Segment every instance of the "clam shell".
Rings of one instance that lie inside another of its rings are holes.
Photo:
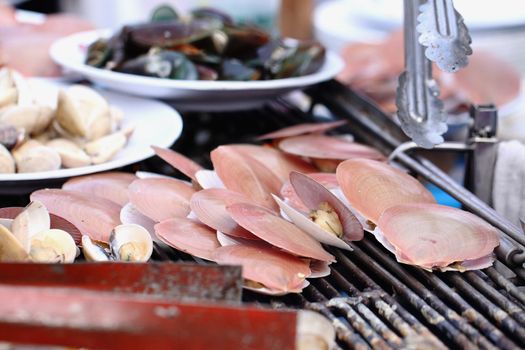
[[[250,201],[244,195],[224,189],[213,188],[199,191],[194,194],[190,201],[190,207],[200,221],[214,229],[218,230],[231,236],[248,239],[258,239],[258,238],[235,222],[227,211],[226,206],[236,203]]]
[[[93,239],[105,242],[108,242],[110,234],[114,227],[120,224],[120,206],[106,199],[93,195],[80,192],[56,189],[46,189],[33,192],[30,197],[32,201],[38,200],[43,203],[50,213],[58,216],[68,221],[76,227],[83,234],[89,235]]]
[[[90,142],[84,145],[84,150],[91,158],[91,162],[94,164],[100,164],[108,161],[114,157],[126,144],[128,138],[124,133],[120,132],[115,133],[97,138]]]
[[[308,310],[300,310],[297,314],[296,346],[296,350],[334,349],[335,347],[336,332],[334,327],[331,322],[319,313]]]
[[[129,185],[128,190],[129,200],[137,210],[154,221],[158,222],[175,217],[186,217],[190,211],[189,201],[195,190],[185,182],[177,179],[157,178],[148,178],[146,179],[140,179],[136,180]]]
[[[284,139],[279,142],[279,147],[282,151],[299,156],[311,158],[333,160],[343,160],[355,158],[362,158],[378,160],[385,160],[385,157],[378,151],[373,148],[357,143],[344,140],[340,138],[323,135],[303,135]]]
[[[362,240],[364,234],[362,225],[352,212],[328,189],[310,177],[301,173],[293,172],[290,175],[290,181],[295,191],[303,203],[311,210],[318,209],[320,204],[324,202],[328,203],[334,210],[337,214],[343,227],[343,235],[344,239],[352,241]]]
[[[241,265],[243,268],[242,272],[244,278],[260,283],[271,290],[286,292],[300,292],[304,286],[305,278],[311,274],[308,262],[273,248],[268,248],[240,245],[229,245],[231,246],[219,247],[213,253],[212,259],[220,264],[224,264]]]
[[[155,231],[157,235],[163,242],[172,247],[196,257],[213,261],[213,252],[221,246],[217,239],[216,232],[205,225],[189,219],[175,218],[177,219],[169,219],[155,225]]]
[[[39,142],[33,140],[29,140],[16,149],[14,149],[12,153],[16,163],[17,171],[20,173],[39,172],[57,170],[61,168],[61,158],[58,152],[52,148],[41,145]]]
[[[290,182],[291,181],[286,181],[281,188],[280,193],[285,202],[290,205],[294,208],[300,211],[306,212],[308,209],[298,196],[296,192]],[[328,189],[332,190],[339,187],[335,173],[309,173],[308,176]]]
[[[153,242],[150,233],[142,226],[135,224],[123,224],[115,227],[110,237],[110,245],[112,253],[116,260],[120,261],[139,262],[145,262],[149,260],[153,251]]]
[[[72,263],[75,259],[77,251],[76,245],[73,239],[69,233],[58,229],[46,229],[48,230],[41,231],[32,236],[31,241],[31,247],[29,253],[32,261],[43,263]]]
[[[120,212],[120,219],[123,224],[136,224],[141,226],[149,232],[151,236],[154,241],[159,241],[158,237],[156,236],[154,228],[155,223],[156,222],[139,212],[131,203],[126,203],[122,208]]]
[[[297,256],[306,257],[324,261],[335,261],[335,258],[324,250],[319,242],[293,224],[279,217],[269,210],[263,207],[247,203],[236,203],[226,207],[234,221],[261,239],[277,247]]]
[[[78,145],[71,141],[63,138],[57,138],[46,142],[46,146],[51,148],[58,152],[61,158],[62,166],[65,168],[73,168],[87,166],[91,164],[91,159]]]
[[[59,216],[49,213],[50,219],[50,228],[55,229],[59,229],[68,232],[78,246],[81,242],[81,234],[77,227],[70,222]],[[22,207],[5,207],[0,209],[0,217],[5,219],[0,219],[0,223],[10,230],[14,218],[21,213],[25,209]]]
[[[11,226],[11,231],[20,243],[26,252],[29,253],[32,239],[34,235],[42,231],[50,230],[50,216],[48,210],[41,201],[33,201],[20,212],[14,219]]]
[[[306,173],[311,173],[316,172],[316,168],[299,157],[284,153],[274,148],[263,146],[244,144],[237,144],[233,145],[227,145],[237,151],[244,156],[253,158],[266,166],[283,182],[287,181],[289,176],[290,172],[295,171]]]
[[[169,179],[173,178],[173,177],[165,175],[152,172],[141,171],[137,171],[136,173],[135,171],[135,175],[138,179],[155,178],[169,178]]]
[[[112,261],[113,259],[109,251],[109,245],[100,242],[94,241],[87,235],[82,235],[82,249],[84,256],[87,261],[94,262],[103,262]]]
[[[330,264],[327,262],[316,260],[310,260],[310,264],[311,274],[308,278],[319,278],[328,276],[331,273]]]
[[[277,206],[269,194],[278,192],[281,186],[281,182],[266,166],[252,158],[243,156],[232,148],[227,146],[220,146],[211,152],[211,159],[215,170],[227,189],[243,194],[258,204],[277,211]]]
[[[204,189],[219,188],[225,189],[226,188],[222,181],[219,177],[215,171],[211,170],[204,169],[196,172],[195,177],[200,187]]]
[[[125,205],[129,201],[127,188],[137,177],[133,174],[121,172],[108,172],[78,177],[70,179],[63,184],[62,189],[81,192],[98,196],[109,200],[121,206]]]
[[[7,228],[0,224],[0,262],[20,262],[29,261],[30,259],[28,254],[24,248],[17,239]]]
[[[348,244],[333,234],[327,232],[308,218],[306,215],[296,210],[284,202],[278,197],[274,196],[274,199],[278,204],[281,209],[286,215],[296,226],[316,240],[318,242],[337,247],[343,249],[351,251],[353,250]]]
[[[396,205],[408,203],[435,203],[435,200],[431,193],[417,180],[404,172],[389,165],[381,162],[365,159],[352,159],[344,162],[339,165],[336,173],[338,181],[345,196],[353,208],[357,211],[364,217],[372,222],[377,223],[381,214],[387,209]]]
[[[177,170],[193,180],[196,181],[195,173],[200,170],[204,169],[204,168],[192,160],[181,154],[172,150],[158,147],[154,146],[151,146],[155,152],[157,156],[158,156],[169,164]]]
[[[258,136],[256,140],[276,139],[281,138],[296,136],[304,134],[313,133],[321,133],[338,127],[343,125],[347,123],[346,121],[339,121],[319,123],[304,123],[295,125],[288,127],[283,128],[279,130]]]
[[[453,263],[482,258],[492,253],[495,247],[499,245],[498,233],[496,229],[478,217],[468,212],[458,209],[435,204],[404,204],[387,209],[379,219],[378,228],[384,238],[391,245],[402,262],[427,268],[444,267]]]

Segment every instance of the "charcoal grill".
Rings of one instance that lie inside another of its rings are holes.
[[[523,267],[525,234],[497,214],[481,200],[452,180],[431,162],[419,155],[399,151],[399,146],[408,140],[391,119],[379,110],[365,98],[332,81],[309,88],[306,92],[313,102],[307,112],[284,99],[274,101],[259,109],[239,112],[205,113],[183,113],[185,132],[173,148],[203,165],[210,166],[209,151],[221,144],[239,142],[253,142],[254,136],[286,126],[304,122],[326,121],[327,117],[312,112],[315,104],[323,104],[332,113],[329,118],[346,119],[350,122],[339,130],[352,133],[358,141],[370,144],[388,154],[398,148],[396,160],[416,176],[436,184],[457,199],[467,208],[490,222],[502,231],[503,242],[497,253],[498,258],[494,266],[483,270],[463,273],[431,273],[396,262],[394,257],[369,235],[362,241],[351,244],[355,251],[347,252],[333,248],[328,250],[337,258],[328,277],[313,280],[303,293],[271,298],[245,290],[242,299],[244,303],[279,309],[309,309],[320,313],[329,319],[336,328],[338,346],[343,349],[428,349],[441,348],[486,349],[516,349],[525,348],[525,271]],[[163,261],[206,262],[163,246],[155,246],[154,260]],[[182,176],[156,157],[124,170],[146,170],[177,176]],[[27,203],[25,198],[9,198],[3,203],[13,205]]]

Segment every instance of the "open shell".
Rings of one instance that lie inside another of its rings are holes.
[[[311,273],[308,262],[302,260],[286,253],[271,248],[259,246],[230,245],[218,248],[213,253],[213,260],[220,264],[229,264],[242,265],[244,278],[257,282],[270,289],[282,292],[299,292],[302,290],[305,280]]]
[[[283,182],[287,181],[289,176],[290,172],[295,171],[303,173],[311,173],[316,172],[316,168],[301,158],[288,154],[282,152],[274,148],[263,146],[244,144],[237,144],[233,145],[227,145],[246,157],[250,157],[258,161],[263,164],[269,169]]]
[[[155,225],[155,231],[158,237],[166,244],[179,250],[197,257],[208,260],[213,260],[213,253],[220,245],[216,236],[216,232],[205,225],[193,220],[178,218],[176,219],[169,219]]]
[[[147,230],[141,226],[136,224],[123,224],[114,228],[114,229],[110,237],[110,245],[112,253],[116,260],[120,261],[137,262],[144,262],[148,261],[152,254],[153,250],[153,242],[151,236]]]
[[[129,201],[128,194],[128,187],[137,177],[132,174],[121,172],[108,172],[106,173],[102,173],[89,175],[73,178],[65,182],[61,189],[81,192],[98,196],[110,200],[119,205],[124,205]]]
[[[71,223],[83,234],[87,234],[93,239],[101,241],[108,242],[110,234],[114,227],[120,224],[120,206],[106,199],[89,194],[73,191],[54,189],[46,189],[33,192],[30,197],[32,201],[38,200],[43,203],[49,212],[63,218]]]
[[[375,234],[380,234],[395,252],[396,256],[400,262],[419,266],[428,269],[445,267],[458,262],[480,259],[492,254],[494,248],[499,245],[498,233],[496,229],[475,215],[462,210],[435,204],[404,204],[389,208],[381,216]]]
[[[279,142],[279,147],[282,151],[299,156],[318,159],[345,160],[355,158],[362,158],[378,160],[385,160],[385,158],[380,152],[373,148],[353,142],[348,141],[335,137],[323,135],[304,135],[287,138]]]
[[[202,189],[206,189],[217,188],[226,189],[224,184],[215,171],[211,170],[203,169],[195,172],[195,177],[197,182]]]
[[[99,164],[104,163],[108,161],[114,157],[126,144],[128,137],[122,132],[117,132],[112,134],[101,137],[90,142],[84,145],[84,150],[91,159],[92,164]]]
[[[287,204],[291,205],[291,206],[300,211],[306,212],[308,209],[298,196],[296,192],[290,182],[291,181],[286,181],[283,185],[280,190],[280,194]],[[331,191],[339,187],[335,173],[309,173],[308,176],[325,187]]]
[[[343,125],[347,123],[346,121],[333,121],[335,122],[313,123],[304,123],[295,125],[288,127],[283,128],[279,130],[258,136],[255,140],[276,139],[297,136],[305,134],[314,133],[321,133],[338,127]]]
[[[200,221],[209,226],[226,234],[236,237],[248,239],[256,239],[258,238],[236,223],[227,211],[226,206],[236,203],[249,202],[249,200],[242,194],[224,189],[213,188],[199,191],[194,194],[190,201],[190,207]]]
[[[242,155],[233,148],[226,146],[220,146],[211,152],[211,159],[215,170],[227,189],[243,194],[258,204],[277,211],[277,206],[269,194],[278,192],[281,186],[281,181],[266,166],[254,159]]]
[[[343,249],[351,251],[353,249],[345,242],[333,234],[327,232],[308,218],[306,215],[296,210],[276,196],[274,196],[274,199],[278,204],[281,209],[292,222],[299,228],[308,234],[313,238],[319,242],[323,243]]]
[[[204,168],[190,159],[186,157],[181,154],[169,149],[159,148],[161,147],[152,146],[152,147],[156,154],[158,156],[169,164],[177,170],[193,180],[196,181],[195,173],[200,170],[204,169]]]
[[[126,203],[122,208],[120,212],[120,219],[123,224],[136,224],[141,226],[145,228],[149,232],[152,237],[153,241],[159,241],[158,237],[156,236],[154,228],[155,223],[156,222],[139,212],[131,203]]]
[[[335,340],[336,334],[335,329],[331,322],[319,313],[308,310],[300,310],[297,314],[296,350],[313,350],[324,349],[329,350],[334,349],[336,345]]]
[[[295,172],[290,173],[290,181],[295,191],[305,205],[311,210],[318,210],[323,203],[326,203],[334,210],[338,217],[342,226],[342,237],[347,240],[354,241],[361,240],[364,234],[362,226],[359,221],[349,209],[329,190],[309,176]]]
[[[335,261],[334,257],[323,249],[319,242],[293,224],[279,217],[267,209],[263,207],[247,203],[236,203],[227,207],[227,210],[235,221],[240,225],[258,237],[267,242],[294,255],[311,258],[324,261]]]
[[[72,263],[75,259],[77,253],[77,249],[73,239],[69,233],[58,229],[46,229],[48,230],[41,231],[31,237],[31,245],[29,254],[33,262],[50,263]]]
[[[111,254],[109,243],[93,240],[87,235],[82,235],[82,249],[84,256],[87,261],[94,262],[105,262],[114,260]]]
[[[24,208],[14,219],[11,226],[11,231],[18,240],[26,252],[29,253],[33,236],[40,232],[49,230],[51,226],[49,213],[44,204],[38,201],[32,201],[29,205]]]
[[[173,179],[161,178],[148,178],[146,179],[140,179],[136,180],[129,185],[128,190],[129,200],[137,210],[146,216],[157,222],[169,219],[175,217],[186,217],[190,211],[189,201],[195,190],[186,182],[172,178]]]
[[[0,262],[20,262],[29,261],[30,259],[28,254],[24,248],[17,239],[7,228],[0,224]]]
[[[408,203],[435,203],[435,200],[431,193],[417,180],[404,172],[385,163],[366,159],[352,159],[344,162],[339,165],[336,173],[338,181],[345,196],[353,208],[358,211],[361,215],[372,222],[377,223],[381,214],[387,209],[396,205]]]

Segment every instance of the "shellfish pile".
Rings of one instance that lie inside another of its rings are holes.
[[[499,243],[497,230],[473,214],[457,209],[438,205],[431,194],[419,181],[392,165],[376,150],[353,142],[344,137],[324,135],[324,131],[340,126],[342,122],[320,124],[303,124],[260,137],[273,140],[267,145],[238,144],[222,145],[211,151],[213,170],[203,167],[175,151],[154,147],[156,154],[189,178],[191,182],[152,173],[103,173],[71,179],[60,188],[35,191],[31,196],[32,203],[43,203],[50,213],[68,221],[82,236],[81,242],[85,258],[92,261],[147,261],[151,255],[153,244],[167,245],[198,258],[220,264],[242,265],[245,288],[266,294],[277,295],[299,292],[309,284],[308,279],[325,276],[330,273],[329,265],[337,261],[326,246],[332,246],[352,252],[351,242],[361,240],[367,230],[401,262],[427,269],[462,271],[487,267],[494,261],[493,250]],[[319,166],[336,172],[320,172]]]
[[[114,157],[118,151],[124,147],[132,133],[132,129],[120,129],[123,113],[118,109],[109,105],[107,101],[93,89],[80,85],[74,85],[60,91],[55,105],[55,101],[46,101],[33,93],[29,83],[17,72],[4,67],[0,72],[0,173],[24,173],[56,170],[62,168],[71,168],[103,163]]]

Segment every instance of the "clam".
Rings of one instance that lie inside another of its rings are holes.
[[[293,255],[315,259],[323,261],[336,261],[332,255],[325,251],[319,242],[293,224],[279,217],[269,210],[261,206],[247,203],[237,203],[227,206],[227,211],[238,224],[261,239]]]
[[[221,246],[217,239],[216,232],[205,225],[199,222],[184,218],[177,218],[163,221],[155,225],[155,232],[161,241],[174,248],[197,257],[208,260],[213,260],[213,252]]]
[[[67,181],[63,184],[62,189],[66,190],[82,192],[88,194],[90,194],[107,199],[121,206],[125,205],[129,201],[128,194],[128,187],[137,177],[133,174],[121,172],[109,172],[105,173],[94,174],[73,178]]]
[[[29,253],[33,236],[40,232],[42,232],[50,229],[51,225],[49,212],[42,202],[36,200],[33,201],[20,212],[14,219],[11,225],[11,230],[13,234],[17,239],[25,250],[25,251]]]
[[[0,224],[0,262],[22,262],[30,260],[28,253],[17,239],[7,228]]]
[[[70,234],[62,230],[56,229],[48,229],[39,232],[32,236],[29,254],[33,262],[50,263],[72,263],[75,259],[77,253],[77,249],[74,241]]]
[[[188,183],[177,179],[157,178],[147,178],[133,181],[128,188],[129,200],[138,211],[156,222],[160,222],[175,217],[179,217],[184,218],[189,214],[190,210],[189,202],[191,197],[195,191]]]
[[[417,204],[402,204],[391,207],[384,211],[380,218],[374,233],[387,248],[395,253],[396,257],[399,262],[418,266],[429,270],[436,268],[455,269],[460,271],[479,266],[485,267],[493,261],[492,252],[499,244],[498,231],[488,223],[471,213],[458,209],[435,204],[419,203]]]
[[[252,158],[244,156],[231,147],[225,146],[220,146],[211,152],[211,159],[215,170],[227,189],[238,192],[243,194],[258,204],[277,211],[277,206],[269,194],[278,192],[281,186],[281,182],[277,176],[272,173],[270,169],[258,161]]]
[[[231,236],[248,239],[256,239],[258,238],[236,223],[227,211],[226,206],[236,203],[249,202],[249,199],[242,194],[224,189],[216,188],[211,188],[196,192],[191,198],[190,203],[190,207],[200,221],[208,226]]]
[[[13,150],[12,154],[15,160],[17,169],[20,173],[36,172],[57,170],[60,169],[61,163],[61,158],[57,151],[49,147],[47,147],[34,140],[28,140],[19,147]]]
[[[0,144],[0,173],[14,173],[15,171],[15,161],[13,157],[9,151],[8,151],[4,145]]]
[[[18,93],[13,76],[13,71],[8,68],[0,68],[0,108],[16,104],[18,99]]]
[[[301,200],[310,210],[310,219],[327,232],[331,233],[337,237],[352,241],[363,239],[363,228],[359,221],[349,209],[328,189],[309,176],[295,172],[290,173],[290,183]],[[329,243],[320,241],[324,243]]]
[[[87,166],[91,164],[91,159],[78,145],[71,141],[64,138],[57,138],[46,142],[46,146],[51,148],[58,152],[61,158],[62,166],[66,168],[73,168]]]
[[[86,260],[92,262],[101,262],[112,261],[113,257],[111,254],[109,243],[93,240],[87,235],[82,235],[82,251]]]
[[[203,167],[181,154],[169,149],[159,148],[161,147],[152,146],[152,147],[156,154],[158,156],[169,164],[177,170],[193,180],[193,181],[197,181],[195,176],[196,172],[203,169]]]
[[[330,350],[335,348],[336,344],[335,342],[336,336],[335,328],[330,321],[320,314],[316,312],[308,310],[300,310],[297,314],[296,347],[297,350],[316,350],[323,349]]]
[[[112,134],[104,136],[87,143],[84,146],[84,150],[91,158],[91,162],[94,164],[100,164],[106,162],[111,159],[125,146],[128,139],[124,132],[117,132]]]
[[[65,219],[75,226],[84,235],[88,235],[93,239],[105,242],[109,242],[109,237],[114,227],[120,224],[120,206],[107,199],[90,194],[80,192],[56,189],[46,189],[33,192],[29,198],[33,201],[41,201],[51,213]]]
[[[54,112],[50,107],[38,105],[13,105],[4,109],[0,114],[0,122],[8,124],[13,126],[20,130],[23,129],[28,134],[35,135],[44,131],[50,124],[53,118]]]
[[[385,157],[380,152],[373,148],[353,142],[348,141],[341,138],[323,135],[308,134],[310,135],[303,135],[286,138],[280,141],[278,145],[282,151],[298,156],[307,157],[311,159],[322,171],[332,172],[340,161],[357,158],[363,158],[384,161]]]
[[[305,285],[305,280],[311,273],[308,262],[286,253],[270,247],[251,245],[228,245],[230,246],[218,247],[213,252],[212,259],[219,264],[228,264],[240,265],[243,267],[242,272],[244,278],[255,283],[245,283],[253,289],[260,290],[265,288],[270,291],[279,292],[301,292]]]
[[[25,134],[25,130],[18,130],[15,126],[8,124],[0,122],[0,145],[4,146],[5,148],[9,150],[13,148],[18,144],[24,141]]]
[[[80,85],[74,85],[65,90],[60,90],[58,97],[58,102],[56,112],[56,120],[63,129],[72,135],[84,138],[88,140],[94,140],[104,136],[110,133],[112,129],[112,122],[110,109],[106,100],[94,90],[88,87]]]
[[[319,278],[328,276],[331,273],[330,264],[327,262],[316,260],[310,260],[310,264],[311,274],[308,278]]]
[[[227,145],[246,157],[250,157],[258,161],[263,164],[268,168],[280,179],[282,183],[288,180],[290,172],[295,171],[303,173],[311,173],[316,172],[316,168],[301,158],[296,156],[284,153],[272,147],[243,144],[236,144],[234,145]]]
[[[111,234],[109,244],[110,242],[111,251],[116,261],[140,262],[144,262],[148,261],[152,254],[153,250],[153,242],[149,232],[141,226],[136,224],[123,224],[114,228]]]
[[[431,193],[417,180],[404,172],[385,163],[367,159],[352,159],[344,162],[339,165],[336,173],[338,181],[345,196],[353,208],[366,219],[377,224],[380,216],[387,209],[396,205],[408,203],[435,203],[435,200]]]
[[[298,210],[305,212],[309,210],[301,200],[298,196],[290,182],[291,181],[286,181],[283,185],[280,190],[280,194],[287,204]],[[309,173],[308,176],[328,189],[333,192],[340,187],[337,181],[336,175],[332,173]]]
[[[255,140],[279,139],[306,134],[315,133],[322,133],[329,130],[336,128],[343,125],[348,122],[342,120],[340,121],[329,122],[319,123],[306,123],[298,124],[288,127],[283,128],[279,130],[258,136]]]

